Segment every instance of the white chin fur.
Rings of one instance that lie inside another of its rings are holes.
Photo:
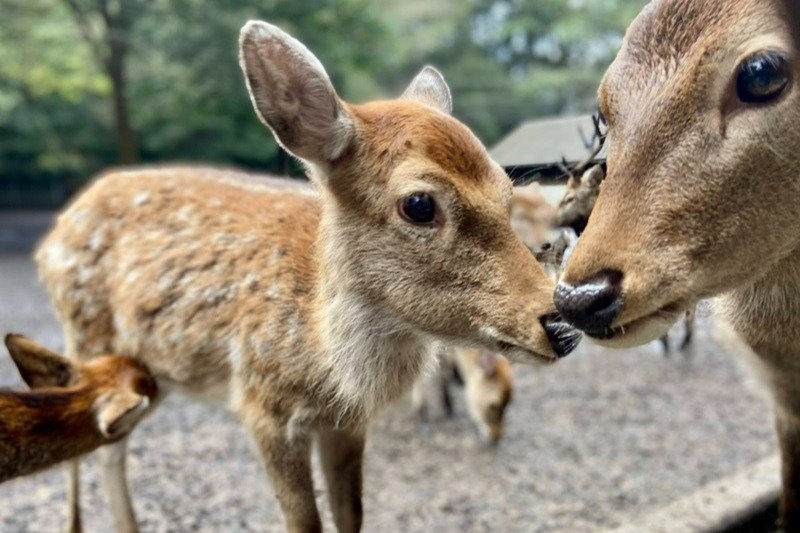
[[[626,349],[644,345],[661,338],[668,333],[671,327],[677,320],[680,315],[676,315],[673,317],[664,317],[652,318],[636,323],[629,327],[626,327],[624,333],[618,333],[611,339],[597,339],[588,337],[593,343],[606,347],[616,349]]]

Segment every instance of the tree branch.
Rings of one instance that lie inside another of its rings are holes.
[[[91,52],[100,67],[106,69],[107,54],[105,52],[102,41],[96,38],[92,35],[90,22],[87,13],[81,7],[76,0],[63,0],[69,9],[78,28],[84,40],[89,46]]]

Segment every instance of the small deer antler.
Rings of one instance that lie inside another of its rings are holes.
[[[594,130],[590,138],[584,134],[583,128],[579,128],[579,133],[586,148],[590,153],[589,157],[575,166],[572,170],[575,174],[582,175],[592,164],[604,147],[607,136],[607,132],[602,130],[605,124],[605,119],[599,111],[592,115],[592,121]]]
[[[565,157],[563,157],[559,167],[567,178],[575,178],[579,179],[591,166],[604,147],[607,136],[607,132],[603,131],[605,120],[602,114],[598,111],[592,115],[593,131],[591,136],[587,136],[582,127],[578,128],[583,144],[589,152],[589,156],[582,161],[576,164],[571,164],[567,162]]]

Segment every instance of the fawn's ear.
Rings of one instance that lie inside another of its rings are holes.
[[[75,382],[80,378],[80,370],[76,364],[64,357],[21,335],[15,334],[7,334],[5,338],[5,344],[24,381],[33,389],[37,388],[54,386],[63,387]]]
[[[605,173],[604,173],[602,165],[595,165],[595,166],[586,171],[581,180],[582,183],[589,187],[593,189],[598,189],[605,177]]]
[[[121,437],[130,432],[133,428],[142,418],[146,412],[150,402],[148,397],[129,391],[115,391],[101,395],[95,402],[94,409],[98,427],[102,435],[109,439],[115,439]]]
[[[426,66],[422,70],[413,80],[402,96],[403,99],[413,100],[432,107],[439,110],[444,113],[451,114],[453,107],[451,92],[442,74],[437,70],[430,66]]]
[[[249,21],[241,30],[239,42],[240,50],[240,65],[244,73],[249,93],[257,114],[261,121],[271,129],[277,141],[292,154],[313,163],[323,164],[337,160],[353,140],[355,129],[352,119],[343,103],[337,95],[327,74],[319,60],[301,43],[275,26],[259,21]]]

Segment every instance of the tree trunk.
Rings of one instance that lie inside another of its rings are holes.
[[[113,102],[113,108],[119,159],[120,163],[124,165],[136,164],[139,160],[139,155],[137,143],[130,119],[125,89],[124,55],[125,51],[123,45],[112,41],[110,48],[110,53],[107,64],[107,72],[112,84]]]
[[[117,8],[113,14],[109,10],[108,4],[104,2],[101,9],[106,23],[108,34],[108,58],[106,62],[106,71],[111,80],[112,100],[117,137],[117,151],[119,155],[119,162],[124,165],[131,165],[139,162],[139,150],[128,110],[128,101],[125,94],[125,60],[128,50],[128,45],[126,41],[128,25],[125,16],[121,13],[122,5]]]

